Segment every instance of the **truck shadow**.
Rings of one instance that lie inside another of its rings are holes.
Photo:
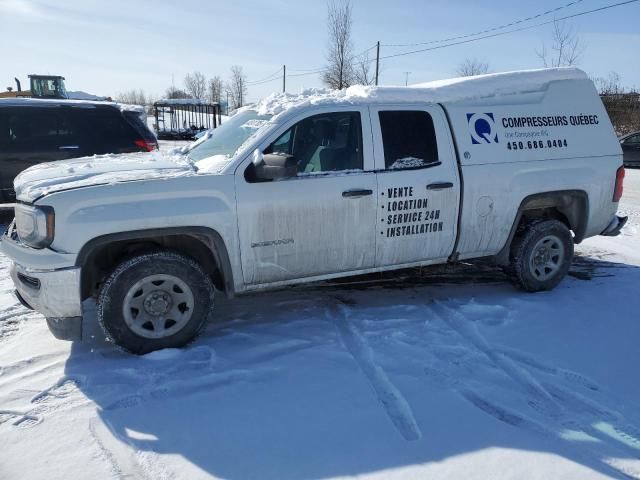
[[[96,406],[104,426],[102,445],[115,445],[114,461],[129,456],[150,476],[171,475],[174,467],[181,477],[272,478],[279,480],[347,476],[404,468],[409,476],[412,467],[498,447],[515,452],[547,452],[611,477],[636,476],[640,471],[640,409],[633,400],[640,392],[634,379],[640,328],[630,320],[640,307],[640,297],[628,298],[629,285],[640,285],[640,268],[589,257],[577,257],[569,277],[556,291],[533,295],[513,290],[500,270],[480,263],[433,269],[417,269],[296,287],[219,302],[216,320],[191,347],[134,357],[103,343],[97,331],[93,342],[73,344],[64,372]]]

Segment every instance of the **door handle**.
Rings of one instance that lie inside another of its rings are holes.
[[[69,145],[65,146],[58,146],[59,150],[75,150],[81,148],[77,145]]]
[[[345,198],[355,198],[372,195],[373,191],[369,189],[353,189],[342,192],[342,196]]]
[[[454,187],[452,182],[436,182],[438,183],[433,183],[426,186],[427,190],[441,190],[450,188]]]

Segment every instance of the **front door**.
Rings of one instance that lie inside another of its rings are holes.
[[[285,153],[295,156],[299,174],[293,178],[277,181],[254,181],[251,175],[252,164],[248,161],[239,168],[236,174],[237,208],[243,278],[246,284],[262,284],[370,268],[374,266],[375,256],[376,175],[373,171],[373,158],[369,115],[367,108],[351,108],[338,111],[334,110],[316,110],[314,114],[295,118],[287,123],[266,142],[262,153]]]
[[[452,253],[456,236],[460,185],[454,151],[444,114],[438,107],[420,107],[412,108],[404,106],[392,107],[371,107],[371,113],[379,193],[378,198],[376,266],[381,267],[427,261],[444,261]]]

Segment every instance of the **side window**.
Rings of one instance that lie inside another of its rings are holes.
[[[640,134],[636,135],[634,135],[630,137],[629,137],[624,141],[624,145],[635,146],[640,146]]]
[[[385,165],[386,169],[422,168],[438,162],[437,144],[433,120],[430,114],[424,111],[397,111],[379,111],[379,117],[384,149]]]
[[[293,155],[298,163],[298,175],[319,172],[353,170],[362,170],[364,166],[362,147],[362,133],[360,112],[336,112],[311,116],[296,124],[284,133],[263,152],[266,153],[282,153]]]
[[[85,126],[86,133],[92,138],[96,153],[118,153],[121,149],[131,148],[136,137],[134,128],[127,122],[119,110],[111,107],[103,107],[105,108],[87,109],[75,109],[74,114],[78,121],[82,121]]]
[[[66,141],[70,137],[74,134],[70,123],[58,112],[49,108],[43,109],[25,108],[9,114],[7,120],[7,129],[8,143],[13,144],[37,143],[43,145],[51,145]]]
[[[0,148],[7,146],[10,140],[10,132],[8,122],[8,115],[6,114],[6,110],[4,111],[0,108]]]

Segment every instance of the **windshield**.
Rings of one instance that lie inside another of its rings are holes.
[[[209,138],[194,147],[188,152],[187,156],[191,161],[196,162],[214,156],[223,156],[229,158],[237,151],[239,147],[261,127],[267,123],[270,119],[272,115],[259,115],[255,110],[247,110],[237,114],[225,121],[222,125],[211,132]]]

